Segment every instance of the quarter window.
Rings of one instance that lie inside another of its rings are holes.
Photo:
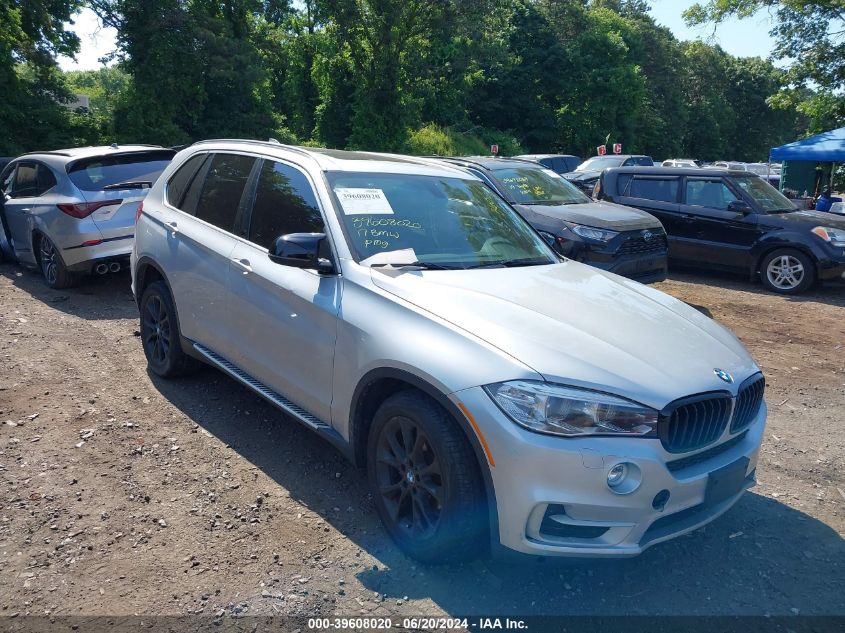
[[[263,165],[258,182],[255,200],[250,220],[248,239],[254,243],[269,249],[273,241],[281,235],[292,233],[319,233],[324,231],[324,223],[311,185],[303,173],[297,169],[282,163],[268,161]]]
[[[30,197],[38,196],[37,164],[33,163],[19,163],[12,188],[11,196],[15,198]]]
[[[655,201],[672,202],[676,202],[679,184],[677,178],[642,178],[634,177],[630,184],[628,195],[629,197],[646,199]]]
[[[167,187],[167,200],[170,205],[178,209],[183,209],[182,205],[187,191],[194,179],[202,163],[206,158],[207,154],[201,154],[191,158],[178,169],[168,182]]]
[[[698,206],[722,210],[726,210],[730,202],[737,200],[737,198],[722,180],[695,180],[687,180],[686,185],[686,204],[694,206]]]
[[[246,183],[256,159],[248,156],[229,154],[216,154],[212,160],[196,206],[196,217],[205,221],[226,231],[233,232],[237,213]]]

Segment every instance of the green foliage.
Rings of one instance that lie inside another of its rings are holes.
[[[776,43],[773,58],[786,61],[789,69],[779,79],[778,91],[769,102],[777,108],[795,111],[807,117],[809,134],[845,124],[845,97],[842,92],[845,87],[845,3],[841,0],[709,0],[691,6],[683,15],[689,25],[717,24],[729,18],[749,18],[765,10],[773,19],[774,25],[771,31]]]
[[[407,144],[402,150],[410,154],[417,155],[459,156],[483,155],[489,155],[491,145],[498,144],[500,155],[507,156],[520,154],[525,151],[516,139],[506,134],[491,130],[475,129],[469,132],[461,132],[451,128],[444,128],[434,124],[429,124],[409,133]]]
[[[234,137],[275,138],[287,143],[423,154],[488,154],[490,144],[498,143],[503,155],[532,151],[591,155],[604,140],[623,143],[624,151],[650,154],[658,159],[688,155],[703,159],[762,159],[770,147],[843,120],[840,57],[821,52],[821,41],[836,44],[833,30],[809,34],[809,20],[833,16],[841,1],[712,0],[692,8],[687,18],[698,23],[773,6],[780,23],[800,29],[801,42],[785,38],[778,51],[799,53],[800,62],[785,73],[763,59],[737,59],[702,41],[681,42],[654,21],[644,0],[251,0],[0,0],[0,93],[8,96],[0,105],[0,124],[12,136],[0,138],[0,154],[77,143],[132,142],[179,144],[206,138]],[[58,73],[55,55],[74,53],[79,41],[63,25],[82,4],[92,7],[105,23],[118,29],[117,66],[90,72]],[[64,106],[76,92],[90,96],[90,110],[73,112]],[[804,59],[812,59],[816,69],[811,72]]]

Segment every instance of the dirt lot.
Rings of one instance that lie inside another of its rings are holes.
[[[422,568],[402,556],[389,541],[374,514],[363,474],[347,464],[335,450],[214,369],[174,383],[150,377],[136,333],[137,315],[126,275],[95,279],[73,291],[48,291],[35,273],[3,263],[0,276],[0,615],[190,614],[401,615],[474,614],[845,614],[845,444],[842,421],[845,403],[845,288],[827,288],[798,299],[779,298],[739,279],[682,274],[659,287],[706,310],[737,332],[767,374],[770,418],[758,472],[761,484],[720,520],[688,536],[654,547],[637,559],[610,563],[537,564],[515,567],[488,561],[443,568]]]

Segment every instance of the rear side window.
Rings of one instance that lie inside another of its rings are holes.
[[[696,206],[725,210],[730,202],[737,200],[737,198],[723,181],[719,180],[687,180],[686,185],[686,204]]]
[[[196,217],[229,232],[233,232],[236,217],[245,186],[256,159],[248,156],[229,154],[216,154],[212,159],[196,207]]]
[[[68,174],[72,182],[82,191],[101,191],[109,189],[130,188],[150,188],[170,162],[175,152],[171,150],[158,150],[156,151],[140,152],[92,157],[76,161],[68,166]]]
[[[41,195],[50,189],[56,186],[57,182],[55,177],[50,169],[44,165],[39,164],[37,168],[37,177],[38,195]]]
[[[634,177],[629,184],[627,196],[629,197],[646,199],[655,201],[674,202],[677,200],[677,194],[679,186],[679,182],[677,178],[644,178]]]
[[[263,165],[259,179],[249,227],[248,239],[254,243],[269,249],[273,241],[281,235],[292,233],[318,233],[324,231],[324,225],[311,184],[302,172],[282,163],[268,161]]]
[[[182,205],[187,191],[198,172],[200,167],[208,154],[201,154],[191,158],[178,169],[168,182],[167,187],[167,200],[170,205],[178,209],[183,209]]]

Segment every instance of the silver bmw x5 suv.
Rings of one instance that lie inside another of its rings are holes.
[[[502,199],[480,180],[462,170],[401,156],[298,148],[258,141],[207,141],[181,151],[148,194],[138,221],[132,261],[133,290],[140,309],[142,342],[151,371],[165,377],[186,373],[201,361],[213,365],[336,445],[356,464],[366,467],[378,512],[388,532],[409,555],[428,562],[472,556],[488,542],[497,550],[549,556],[626,557],[707,523],[730,508],[753,482],[765,420],[764,377],[748,353],[729,331],[686,304],[639,283],[561,257]]]

